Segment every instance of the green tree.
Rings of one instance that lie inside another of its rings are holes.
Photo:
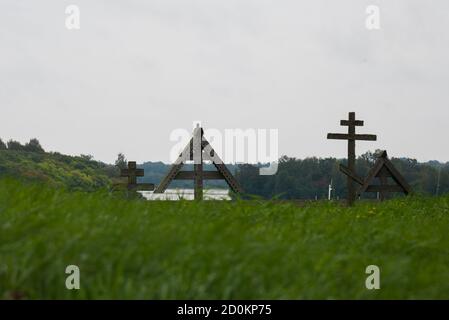
[[[1,137],[0,140],[0,150],[6,150],[7,148],[6,144],[2,141]]]
[[[22,148],[26,151],[42,153],[46,152],[45,151],[38,140],[39,139],[34,138],[32,139]]]
[[[7,143],[8,150],[17,151],[22,151],[24,150],[24,146],[19,142],[11,139]]]
[[[124,154],[123,153],[119,153],[115,162],[115,166],[119,168],[120,169],[125,169],[127,166],[127,161]]]
[[[86,161],[91,161],[95,158],[91,155],[89,154],[85,155],[87,154],[81,154],[80,157],[81,158]]]

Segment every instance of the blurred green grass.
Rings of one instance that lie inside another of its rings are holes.
[[[354,208],[346,208],[334,203],[322,202],[301,207],[293,204],[264,201],[210,201],[199,203],[186,201],[166,202],[119,199],[105,192],[90,193],[58,191],[41,185],[25,184],[11,180],[0,180],[0,298],[59,299],[429,299],[449,299],[449,197],[396,199],[382,203],[358,203]],[[365,286],[365,267],[371,264],[379,265],[381,272],[381,290],[367,290]],[[71,264],[79,266],[81,273],[81,290],[67,290],[65,286],[65,267]]]

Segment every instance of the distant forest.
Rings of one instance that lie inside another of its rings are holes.
[[[118,179],[119,171],[117,167],[113,165],[109,165],[93,160],[92,156],[87,155],[73,156],[65,155],[55,152],[46,152],[37,139],[32,139],[27,143],[23,145],[17,141],[11,140],[5,143],[0,138],[0,178],[7,177],[27,181],[40,182],[56,188],[63,188],[72,191],[93,191],[105,188],[110,188],[114,181]]]
[[[346,187],[346,176],[339,171],[339,164],[346,164],[346,160],[333,158],[313,158],[300,159],[284,156],[279,159],[278,174],[271,176],[259,176],[259,168],[264,165],[228,165],[229,169],[233,172],[247,194],[259,196],[264,198],[295,199],[327,199],[329,186],[332,181],[332,197],[336,199],[345,197]],[[436,161],[421,163],[414,159],[404,158],[391,158],[392,162],[405,178],[416,193],[431,195],[449,193],[449,162],[443,163]],[[147,162],[139,166],[145,169],[145,177],[140,181],[158,183],[171,166],[160,162]],[[368,152],[358,157],[356,164],[358,176],[364,177],[373,165],[380,150],[373,152]],[[213,188],[225,188],[226,184],[222,181],[212,181],[205,182],[206,187]],[[174,182],[171,187],[182,187],[191,188],[193,182],[183,180]],[[204,170],[215,170],[213,165],[207,165]],[[376,197],[376,194],[367,194],[363,196],[369,198]],[[185,170],[192,170],[192,165],[186,165]]]
[[[331,158],[313,158],[299,159],[283,156],[280,160],[277,174],[273,176],[259,176],[256,166],[246,165],[240,166],[235,175],[247,193],[261,196],[265,198],[279,197],[283,199],[323,199],[328,197],[328,189],[331,182],[333,187],[332,197],[336,199],[346,197],[346,176],[338,170],[340,164],[346,164],[346,160]],[[392,158],[391,161],[411,186],[414,192],[421,194],[433,195],[449,193],[449,162],[443,163],[436,161],[421,163],[414,159],[404,158]],[[379,151],[373,152],[367,152],[356,159],[356,169],[359,176],[365,177],[377,158]],[[376,197],[378,194],[366,194],[362,197],[369,198]]]
[[[111,186],[118,183],[125,183],[126,178],[119,178],[120,168],[126,167],[126,157],[120,153],[115,164],[106,164],[95,160],[89,155],[72,156],[64,155],[54,152],[46,152],[37,139],[32,139],[27,143],[23,145],[16,141],[11,140],[4,144],[0,138],[0,177],[7,176],[28,180],[35,180],[42,181],[48,184],[73,190],[80,190],[91,191]],[[227,166],[242,186],[246,194],[258,196],[264,198],[295,199],[326,199],[328,195],[328,188],[331,181],[333,189],[332,195],[334,199],[345,197],[346,183],[346,176],[339,171],[339,163],[345,164],[345,160],[333,158],[312,158],[300,159],[284,156],[280,158],[277,174],[272,176],[259,176],[259,168],[266,165],[231,164]],[[405,178],[416,193],[431,195],[449,193],[449,162],[443,163],[436,161],[421,163],[414,159],[404,158],[391,158],[392,162]],[[137,166],[145,170],[145,176],[138,181],[153,183],[157,185],[168,171],[171,165],[160,162],[146,162]],[[365,177],[368,171],[373,165],[379,151],[366,153],[358,157],[356,164],[358,176]],[[205,181],[205,188],[228,188],[224,181],[215,180]],[[181,180],[172,182],[169,188],[192,188],[193,182]],[[204,170],[215,170],[214,165],[207,164]],[[187,164],[183,170],[192,170],[192,164]],[[375,197],[377,194],[369,194],[365,197]]]

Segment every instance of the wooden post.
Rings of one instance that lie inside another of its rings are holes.
[[[355,172],[355,162],[356,158],[355,151],[355,139],[348,139],[348,168],[350,172]],[[353,180],[347,176],[348,199],[348,204],[351,205],[355,202],[355,186]],[[350,136],[355,136],[355,115],[354,111],[349,113],[348,134]]]
[[[198,125],[194,132],[193,139],[193,150],[194,172],[194,200],[203,200],[203,170],[202,147],[202,143],[203,131]]]
[[[388,191],[387,193],[386,189],[388,188],[388,178],[392,176],[391,175],[388,170],[385,166],[382,166],[382,167],[377,174],[376,177],[379,178],[380,186],[379,197],[380,201],[382,201],[386,200]]]
[[[383,176],[380,176],[379,178],[381,187],[380,196],[380,201],[384,201],[386,198],[386,194],[385,189],[387,185],[387,177]]]

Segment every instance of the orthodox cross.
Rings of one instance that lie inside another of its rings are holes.
[[[356,134],[356,126],[363,126],[364,122],[361,120],[356,120],[355,112],[349,112],[348,120],[341,120],[339,125],[348,127],[348,134],[334,133],[328,133],[327,139],[348,140],[348,169],[349,173],[355,174],[355,162],[356,158],[355,153],[355,140],[377,141],[377,135],[367,134]],[[347,188],[348,190],[347,201],[350,206],[354,203],[356,196],[356,192],[355,185],[353,179],[348,174],[347,181]]]
[[[129,161],[128,164],[128,168],[126,169],[122,169],[121,172],[121,177],[127,177],[128,179],[128,183],[127,185],[129,190],[134,189],[151,191],[154,190],[154,184],[148,183],[137,183],[137,177],[141,177],[144,176],[144,169],[138,169],[135,161]]]

